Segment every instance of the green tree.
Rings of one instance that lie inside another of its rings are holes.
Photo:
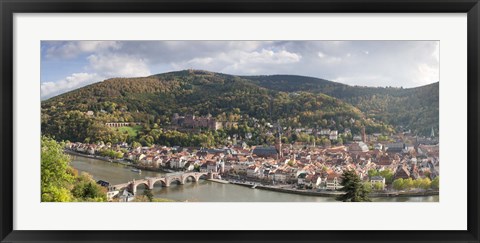
[[[431,181],[427,176],[426,178],[420,179],[418,179],[422,181],[419,183],[419,187],[426,190],[427,188],[428,190],[431,186]]]
[[[342,175],[342,179],[341,184],[343,186],[340,190],[346,193],[337,197],[336,200],[346,202],[369,202],[371,201],[368,196],[369,192],[366,186],[364,186],[359,177],[354,170],[345,170]]]
[[[47,202],[64,202],[72,200],[72,196],[69,190],[74,179],[73,175],[67,172],[69,165],[68,165],[70,158],[68,155],[63,152],[62,146],[52,139],[42,136],[41,139],[41,200]]]
[[[135,141],[133,142],[132,143],[132,148],[136,148],[141,147],[141,144],[139,142]]]
[[[370,177],[377,176],[378,175],[378,171],[374,169],[370,169],[369,171],[368,169],[368,176]]]
[[[143,191],[143,195],[148,199],[148,201],[152,202],[153,200],[153,194],[151,189],[147,188]]]
[[[439,176],[435,177],[431,182],[431,188],[434,189],[439,189]]]
[[[384,170],[380,172],[379,171],[379,175],[385,178],[386,183],[390,184],[391,182],[392,184],[394,175],[393,171],[389,170],[390,169],[386,169]]]
[[[396,190],[403,190],[405,188],[404,184],[404,180],[401,178],[394,180],[393,183],[393,188]]]
[[[375,184],[374,182],[372,186],[373,190],[374,190],[378,191],[383,190],[383,183],[379,182],[375,182]]]
[[[321,144],[327,147],[331,146],[331,143],[329,139],[327,138],[323,138],[321,143],[323,143]]]
[[[95,183],[91,176],[86,173],[83,173],[78,177],[76,170],[69,166],[70,157],[63,152],[63,145],[48,137],[42,136],[41,139],[41,200],[44,202],[58,202],[81,201],[106,201],[106,190]]]
[[[372,192],[370,191],[375,190],[375,186],[370,183],[364,183],[363,185],[368,192]]]
[[[421,187],[422,179],[420,178],[413,180],[413,188],[419,188]]]
[[[98,202],[107,200],[106,195],[106,189],[95,183],[93,179],[90,174],[85,173],[81,173],[80,177],[77,177],[77,181],[72,189],[72,193],[75,198],[80,201],[96,201]]]
[[[194,164],[194,171],[198,171],[196,172],[200,171],[200,165],[196,164]]]
[[[404,182],[404,188],[409,190],[413,188],[414,188],[414,182],[412,178],[407,178],[409,179],[405,179]]]

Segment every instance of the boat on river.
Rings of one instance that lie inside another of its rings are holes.
[[[135,172],[141,174],[141,170],[139,169],[133,169],[130,171]]]

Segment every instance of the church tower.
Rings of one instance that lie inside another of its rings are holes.
[[[278,156],[279,158],[283,158],[282,143],[282,136],[280,123],[278,121],[277,126],[277,134],[275,143],[275,147],[277,151]]]
[[[367,141],[366,133],[365,130],[365,126],[362,126],[361,130],[361,134],[362,142],[366,143]]]

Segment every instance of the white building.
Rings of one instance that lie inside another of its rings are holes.
[[[377,183],[381,183],[382,185],[382,190],[386,189],[385,188],[385,178],[381,176],[373,176],[370,180],[370,182],[372,186],[372,187]]]
[[[329,134],[329,139],[332,140],[337,140],[338,138],[338,131],[336,130],[332,130]]]

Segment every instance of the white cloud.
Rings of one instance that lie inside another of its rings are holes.
[[[241,58],[237,61],[241,63],[250,62],[266,64],[276,64],[295,63],[300,61],[301,55],[283,50],[277,52],[270,50],[263,49],[259,53],[258,51],[250,52],[239,52],[238,58]]]
[[[248,74],[265,72],[272,69],[272,67],[279,67],[283,65],[298,63],[303,57],[299,54],[283,50],[276,51],[267,49],[262,49],[257,51],[229,50],[231,51],[222,52],[212,56],[194,58],[184,62],[175,62],[171,63],[171,66],[176,69],[182,69],[191,68],[211,70],[234,74]]]
[[[75,73],[95,74],[99,77],[135,77],[191,68],[241,75],[291,74],[317,77],[357,85],[414,87],[438,81],[439,65],[439,41],[433,41],[104,41],[83,41],[61,42],[44,41],[42,45],[42,60],[49,65],[43,65],[48,71],[42,70],[42,80],[49,81],[55,80],[59,77],[73,77]],[[47,82],[43,84],[42,93],[47,91],[50,84]],[[49,56],[60,60],[49,61]]]
[[[84,69],[87,72],[82,72],[74,73],[61,80],[54,82],[50,81],[41,83],[41,95],[42,99],[48,98],[92,83],[102,81],[108,78],[119,77],[139,77],[151,75],[149,68],[144,59],[123,55],[113,55],[115,54],[105,55],[101,54],[99,55],[90,55],[87,59],[89,63]],[[87,45],[83,47],[84,49],[95,48],[97,47]]]
[[[145,59],[127,55],[122,55],[112,54],[106,55],[100,54],[102,55],[91,55],[87,58],[89,62],[89,66],[86,68],[93,70],[103,76],[108,77],[140,77],[147,76],[151,75],[148,65]]]
[[[49,47],[46,51],[46,58],[74,58],[83,53],[90,53],[108,50],[109,49],[119,49],[121,44],[116,41],[71,41],[67,42],[63,42],[59,45],[53,45]]]
[[[328,57],[330,58],[326,59],[326,62],[329,64],[336,64],[341,62],[342,60],[342,58],[338,57]]]
[[[186,63],[190,64],[189,65],[195,66],[202,65],[200,66],[211,64],[214,60],[214,59],[210,57],[206,57],[204,58],[196,58],[192,59]]]
[[[434,48],[434,50],[432,54],[436,60],[438,63],[439,61],[439,50],[440,52],[439,42],[437,42]]]
[[[62,93],[71,90],[90,84],[96,82],[103,80],[104,78],[99,76],[95,73],[73,73],[73,74],[61,80],[54,82],[45,82],[41,83],[41,95],[42,99],[51,97]]]
[[[268,45],[274,43],[273,41],[228,41],[226,45],[226,47],[232,50],[242,50],[248,52],[254,51],[263,46]],[[216,43],[220,43],[222,42],[218,42]]]
[[[417,76],[416,74],[417,79],[413,81],[420,85],[422,84],[434,82],[439,81],[439,71],[437,67],[434,67],[423,63],[418,65]]]
[[[317,54],[320,59],[321,59],[324,64],[334,64],[338,63],[342,61],[342,59],[341,57],[331,56],[326,54],[322,52],[318,52]]]
[[[77,44],[80,50],[84,52],[93,52],[108,49],[119,49],[120,45],[120,43],[116,41],[80,41],[82,42],[77,42]]]

